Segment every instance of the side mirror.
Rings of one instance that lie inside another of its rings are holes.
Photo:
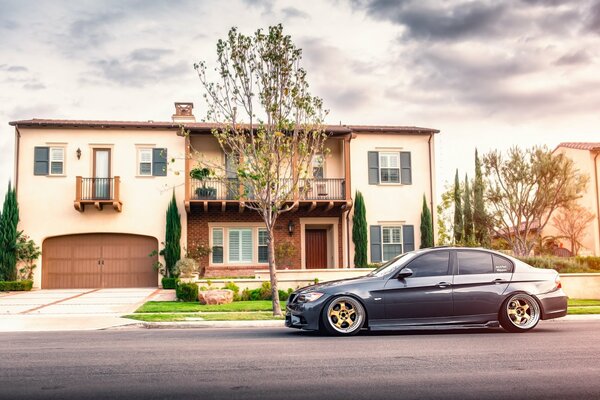
[[[404,268],[398,273],[397,278],[398,279],[400,280],[413,275],[413,271],[409,268]]]

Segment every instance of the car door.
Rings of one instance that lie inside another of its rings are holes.
[[[483,250],[457,250],[455,253],[453,289],[454,315],[468,322],[486,322],[497,319],[499,309],[503,300],[503,294],[509,284],[513,268],[512,262],[506,258]]]
[[[452,316],[452,290],[451,286],[452,278],[450,270],[450,251],[444,250],[442,251],[431,251],[417,257],[408,263],[406,267],[413,271],[413,275],[402,279],[392,276],[385,284],[383,293],[385,308],[385,316],[389,323],[396,324],[430,323],[436,319]]]

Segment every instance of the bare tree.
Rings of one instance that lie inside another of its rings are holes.
[[[529,255],[540,234],[547,224],[554,211],[569,204],[579,197],[586,187],[588,178],[580,174],[575,168],[572,160],[561,154],[554,154],[545,147],[535,147],[523,150],[517,146],[508,150],[506,158],[498,151],[493,151],[485,155],[483,159],[488,185],[487,199],[492,212],[491,218],[496,234],[504,238],[510,245],[516,255]]]
[[[576,203],[571,203],[560,209],[559,213],[552,219],[552,223],[562,235],[570,241],[570,250],[573,255],[577,255],[582,245],[582,241],[585,236],[585,231],[590,222],[595,218],[594,214],[590,212],[585,208]]]
[[[226,40],[219,40],[217,44],[217,80],[213,83],[208,75],[206,64],[202,62],[194,65],[205,91],[204,96],[208,105],[207,120],[219,123],[219,127],[212,132],[228,159],[232,161],[227,170],[224,165],[209,165],[216,170],[215,176],[227,183],[232,174],[236,176],[235,184],[242,188],[239,198],[247,208],[254,210],[262,217],[268,234],[268,256],[274,315],[281,315],[278,291],[274,245],[274,229],[279,216],[296,208],[303,191],[309,191],[309,185],[304,185],[305,179],[312,177],[312,164],[316,154],[325,154],[324,142],[327,137],[324,127],[324,119],[327,113],[323,108],[322,100],[309,94],[305,70],[300,66],[301,49],[296,48],[289,35],[284,35],[282,25],[269,27],[268,32],[257,30],[253,36],[247,36],[238,32],[236,28],[231,29]]]

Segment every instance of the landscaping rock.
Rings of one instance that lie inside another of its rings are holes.
[[[224,289],[222,290],[218,290],[198,291],[198,299],[201,304],[211,304],[209,305],[218,304],[227,304],[233,302],[234,292],[231,290]]]

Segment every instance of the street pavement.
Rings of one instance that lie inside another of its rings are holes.
[[[533,331],[523,334],[510,334],[500,329],[432,332],[410,332],[364,333],[350,338],[326,337],[313,333],[281,328],[241,329],[157,329],[121,328],[117,330],[69,332],[42,332],[0,333],[0,399],[279,399],[572,399],[600,399],[600,343],[598,336],[600,320],[573,321],[555,320],[541,322]]]

